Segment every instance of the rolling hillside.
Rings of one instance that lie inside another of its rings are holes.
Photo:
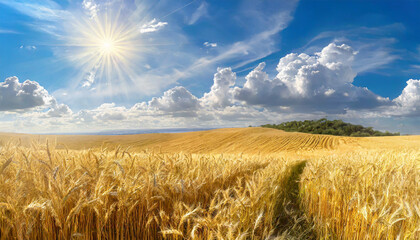
[[[195,132],[179,133],[161,133],[129,135],[115,135],[111,136],[95,135],[38,135],[16,134],[0,134],[0,140],[2,144],[12,141],[19,142],[24,146],[29,146],[32,141],[39,141],[44,144],[47,138],[50,144],[56,144],[57,148],[66,148],[77,150],[92,148],[99,148],[103,147],[112,148],[119,146],[137,151],[150,150],[172,153],[181,151],[192,153],[245,153],[249,154],[268,153],[275,153],[285,151],[336,150],[336,149],[352,151],[358,149],[387,148],[391,147],[400,148],[418,148],[420,140],[420,136],[375,137],[363,138],[344,137],[325,135],[317,135],[293,132],[285,132],[280,130],[256,127],[251,128],[229,128]]]

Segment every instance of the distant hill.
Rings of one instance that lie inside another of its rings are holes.
[[[272,128],[282,130],[289,132],[299,132],[315,134],[321,134],[341,136],[363,137],[376,136],[398,136],[401,134],[399,132],[395,133],[377,131],[370,127],[365,127],[361,125],[356,125],[344,122],[341,120],[328,120],[325,118],[321,118],[323,119],[315,120],[295,121],[285,122],[278,124],[269,124],[263,125],[260,127]]]
[[[271,128],[253,127],[245,128],[230,128],[180,133],[159,133],[128,135],[40,135],[5,133],[0,133],[0,148],[6,147],[8,143],[17,144],[23,147],[29,147],[40,144],[45,146],[47,139],[50,147],[61,149],[79,150],[92,149],[114,149],[119,148],[123,149],[130,148],[130,151],[140,152],[149,151],[168,153],[178,153],[181,151],[185,153],[214,153],[235,154],[239,153],[250,154],[272,154],[287,151],[291,152],[305,150],[324,150],[353,151],[356,149],[370,149],[409,148],[418,148],[420,141],[420,136],[377,137],[375,138],[352,138],[343,136],[320,135],[295,132],[288,132]]]

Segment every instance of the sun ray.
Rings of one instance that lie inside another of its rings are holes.
[[[68,48],[69,58],[87,74],[92,72],[95,77],[95,84],[99,89],[108,88],[112,90],[112,85],[117,85],[121,87],[125,86],[129,87],[133,80],[137,75],[133,63],[141,59],[142,53],[152,46],[149,44],[142,44],[143,40],[139,28],[139,24],[132,21],[128,21],[128,16],[124,16],[120,9],[116,11],[110,10],[98,13],[94,18],[82,17],[76,17],[68,29],[68,35],[65,46]],[[81,86],[84,84],[80,83],[77,85]]]

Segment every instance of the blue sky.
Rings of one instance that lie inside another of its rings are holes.
[[[420,134],[420,80],[420,38],[419,19],[420,1],[215,1],[65,0],[0,0],[0,111],[1,131],[30,132],[81,132],[94,130],[151,128],[248,126],[296,119],[337,118],[374,127],[380,130],[398,131],[410,134]]]

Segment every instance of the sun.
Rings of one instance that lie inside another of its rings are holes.
[[[101,50],[105,52],[105,53],[112,54],[114,50],[114,41],[111,39],[104,39],[101,44]]]
[[[95,18],[83,17],[76,18],[69,27],[66,40],[68,49],[67,55],[81,70],[84,75],[79,77],[79,86],[88,86],[99,85],[95,88],[106,88],[113,90],[117,89],[111,85],[118,85],[118,89],[127,88],[129,90],[132,79],[136,79],[137,75],[135,63],[141,56],[141,53],[145,51],[145,46],[142,45],[142,40],[138,25],[129,21],[121,13],[108,12],[98,13]],[[88,76],[91,84],[83,84],[87,77]]]

